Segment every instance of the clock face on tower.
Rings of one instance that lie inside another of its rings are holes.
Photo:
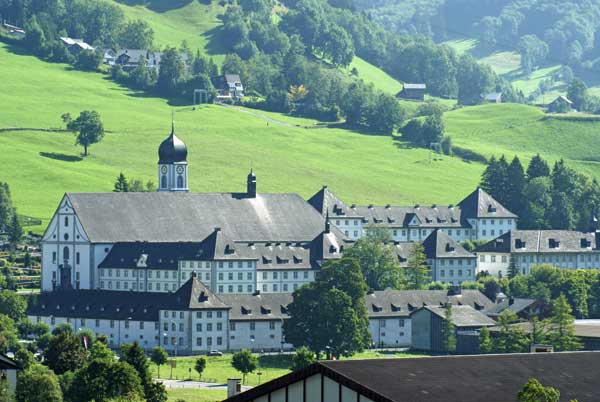
[[[166,174],[168,170],[167,166],[164,166],[164,164],[161,168],[161,173]]]
[[[178,166],[177,168],[177,172],[178,174],[182,174],[184,170],[185,169],[181,166]]]

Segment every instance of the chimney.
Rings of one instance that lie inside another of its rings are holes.
[[[448,290],[447,295],[450,296],[454,296],[461,295],[462,293],[462,289],[461,285],[451,285]]]
[[[248,173],[247,182],[247,197],[252,198],[256,198],[257,192],[257,179],[255,174],[254,174],[252,168],[249,174]]]
[[[227,382],[227,398],[230,398],[241,393],[242,392],[241,385],[241,379],[228,379]]]
[[[326,212],[325,223],[325,228],[324,232],[327,234],[329,234],[331,231],[331,225],[329,217],[329,211]]]

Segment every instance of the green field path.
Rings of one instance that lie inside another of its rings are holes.
[[[169,134],[171,110],[175,110],[177,134],[189,145],[190,187],[192,191],[240,191],[244,189],[245,177],[251,164],[256,168],[261,192],[296,192],[307,198],[325,184],[350,203],[455,203],[476,186],[483,166],[448,157],[431,163],[428,150],[407,148],[390,137],[367,135],[343,129],[308,129],[297,127],[282,127],[244,113],[213,105],[194,111],[189,107],[170,107],[165,100],[146,96],[121,87],[100,74],[74,71],[68,66],[43,62],[31,56],[17,54],[0,44],[0,79],[4,84],[4,93],[0,100],[0,127],[61,128],[60,115],[66,112],[76,115],[82,110],[93,109],[100,113],[108,131],[102,143],[90,147],[90,157],[80,158],[81,148],[75,146],[73,134],[26,131],[0,133],[0,180],[10,183],[15,202],[21,214],[46,219],[50,217],[63,193],[69,191],[111,191],[115,177],[122,171],[129,177],[155,180],[158,144]],[[291,121],[296,119],[283,116],[278,120]]]

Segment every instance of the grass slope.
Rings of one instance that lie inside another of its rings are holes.
[[[190,187],[192,191],[238,191],[243,189],[248,168],[252,163],[258,172],[260,192],[292,191],[308,197],[326,183],[347,202],[366,203],[456,203],[477,184],[483,166],[449,158],[430,163],[428,150],[406,149],[389,137],[367,135],[342,129],[284,127],[236,110],[217,106],[207,106],[196,112],[187,107],[174,108],[177,132],[189,147]],[[100,112],[108,132],[102,142],[91,147],[91,156],[82,159],[71,134],[24,131],[0,132],[0,181],[9,181],[19,213],[45,219],[51,216],[62,194],[67,191],[110,191],[116,176],[122,171],[128,176],[155,180],[158,145],[169,132],[171,108],[164,100],[140,95],[123,88],[99,74],[73,71],[67,66],[42,62],[34,57],[12,53],[2,44],[0,48],[0,80],[4,85],[0,105],[0,127],[25,127],[38,128],[61,127],[60,114],[67,112],[76,115],[80,110],[93,109]]]
[[[196,0],[191,1],[171,0],[155,0],[143,5],[127,5],[124,1],[115,3],[121,7],[127,19],[143,19],[151,26],[155,34],[155,45],[160,48],[167,46],[180,46],[185,39],[192,51],[199,49],[210,56],[214,56],[217,62],[221,63],[225,50],[221,45],[220,32],[221,23],[217,16],[225,11],[224,7],[220,6],[218,2],[203,3]]]
[[[373,83],[375,88],[390,94],[395,95],[402,89],[402,84],[398,81],[382,70],[376,67],[364,60],[358,57],[354,57],[353,61],[347,69],[347,71],[351,71],[354,67],[358,72],[358,76],[368,83]]]
[[[227,397],[227,391],[219,389],[215,390],[211,389],[183,388],[167,388],[168,394],[168,402],[177,402],[181,401],[190,402],[216,402],[225,400]]]
[[[501,104],[499,105],[486,105],[455,110],[446,114],[447,133],[452,136],[453,142],[456,146],[467,148],[486,156],[505,154],[511,157],[516,154],[525,162],[537,153],[552,161],[564,158],[570,166],[600,179],[600,158],[597,152],[600,147],[600,138],[597,134],[600,129],[600,122],[596,119],[546,115],[534,107],[512,104]]]

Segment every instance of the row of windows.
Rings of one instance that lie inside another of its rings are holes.
[[[391,321],[393,320],[389,320],[381,319],[383,320],[379,320],[380,326],[382,328],[386,327],[386,323],[387,321]],[[402,328],[405,326],[405,320],[403,319],[399,319],[398,322],[398,326]]]
[[[170,291],[175,292],[178,288],[178,283],[173,283],[169,284],[164,282],[161,289],[161,283],[155,283],[149,282],[145,288],[144,284],[139,284],[139,291],[163,291],[167,292]],[[138,291],[138,286],[137,282],[130,282],[126,281],[122,282],[118,281],[114,281],[114,290],[131,290]],[[113,289],[113,281],[108,281],[106,282],[102,280],[100,283],[100,289]]]
[[[456,272],[457,272],[457,276],[462,277],[463,275],[463,271],[462,269],[458,269]],[[440,269],[440,277],[445,277],[446,272],[443,268],[441,271]],[[449,269],[449,276],[452,277],[454,276],[455,272],[455,270],[451,269],[450,271]],[[467,270],[466,271],[466,276],[469,277],[471,276],[471,270],[469,269]]]
[[[281,288],[282,293],[283,292],[289,292],[291,288],[294,292],[301,284],[295,283],[290,286],[289,284],[285,283],[280,288],[278,284],[272,284],[271,287],[272,292],[279,292]],[[265,293],[269,292],[269,285],[267,284],[262,284],[262,292],[266,292]]]
[[[245,273],[239,272],[237,274],[237,280],[239,281],[244,280],[243,278]],[[234,279],[234,273],[230,272],[229,272],[227,276],[227,277],[229,281],[233,281]],[[246,279],[249,280],[253,280],[253,273],[251,272],[247,272],[246,275]],[[224,273],[220,272],[219,274],[218,272],[218,280],[223,282],[224,278]]]
[[[491,236],[495,236],[496,235],[496,231],[497,230],[493,229],[489,231]],[[482,229],[482,234],[483,236],[487,236],[487,231],[486,229]],[[498,234],[501,235],[505,232],[503,231],[505,230],[501,229],[499,231],[498,229]]]
[[[504,219],[498,219],[498,224],[502,226],[503,225],[506,223],[509,226],[513,225],[512,224],[512,219],[502,220]],[[495,225],[496,221],[495,219],[490,219],[489,223],[491,224],[489,225]],[[487,221],[486,219],[482,219],[482,225],[487,225]]]
[[[237,289],[237,293],[243,293],[244,291],[244,286],[239,284],[238,283],[237,288],[233,285],[228,285],[226,289],[224,285],[219,285],[218,288],[218,293],[234,293]],[[254,290],[254,285],[248,284],[250,285],[246,285],[246,292],[251,294]]]
[[[490,261],[488,262],[494,263],[498,262],[497,260],[497,256],[495,255],[490,255]],[[479,259],[481,263],[482,262],[486,262],[487,258],[487,256],[485,255],[480,255]],[[502,255],[501,258],[501,262],[503,263],[507,263],[508,259],[509,258],[505,255]]]
[[[124,320],[124,328],[129,329],[131,325],[135,325],[135,321]],[[70,324],[78,325],[78,320],[76,319],[67,318],[67,323]],[[145,322],[139,320],[138,325],[139,330],[145,330]],[[101,325],[101,320],[96,319],[93,320],[95,328],[99,328]],[[82,328],[86,326],[88,320],[84,319],[80,319],[79,324]],[[115,328],[115,320],[109,320],[109,328]],[[50,322],[51,326],[56,324],[56,317],[50,317]],[[157,330],[159,329],[159,323],[155,321],[154,325],[154,329]],[[35,318],[38,323],[42,322],[41,321],[41,317],[39,316]]]
[[[201,347],[203,346],[203,338],[201,337],[197,337],[196,340],[196,346]],[[206,346],[209,347],[213,345],[213,338],[211,337],[207,337],[206,340]],[[216,337],[216,345],[218,346],[222,346],[223,342],[223,341],[222,337]],[[182,338],[179,339],[182,340]]]
[[[360,222],[360,220],[352,220],[354,226],[358,226]],[[345,220],[343,221],[345,226],[350,226],[350,220]],[[335,221],[336,226],[340,226],[342,221],[341,220],[337,220]]]
[[[169,271],[153,270],[146,271],[146,276],[150,279],[154,277],[157,279],[161,279],[161,275],[165,279],[171,279],[178,280],[178,271],[171,271],[169,276]],[[138,276],[137,270],[119,269],[115,269],[114,272],[116,278],[120,278],[122,273],[124,278],[128,278],[131,270],[131,277],[135,278],[139,277]],[[100,277],[113,277],[113,269],[100,269]],[[139,275],[140,278],[144,278],[144,271],[141,271]]]
[[[279,279],[279,272],[275,271],[271,273],[271,278],[275,280]],[[284,270],[281,274],[282,279],[284,279],[284,280],[289,278],[289,272]],[[295,279],[299,279],[300,275],[301,274],[297,271],[292,271],[292,278]],[[264,280],[268,280],[269,274],[269,272],[263,270],[262,275],[262,279]],[[309,272],[304,270],[303,275],[303,279],[308,279],[309,277]]]
[[[465,265],[472,265],[472,260],[468,259],[455,259],[449,258],[451,259],[439,259],[439,265],[441,266],[445,266],[447,261],[447,265],[451,266],[455,265],[455,262],[457,263],[456,265],[462,266]]]

